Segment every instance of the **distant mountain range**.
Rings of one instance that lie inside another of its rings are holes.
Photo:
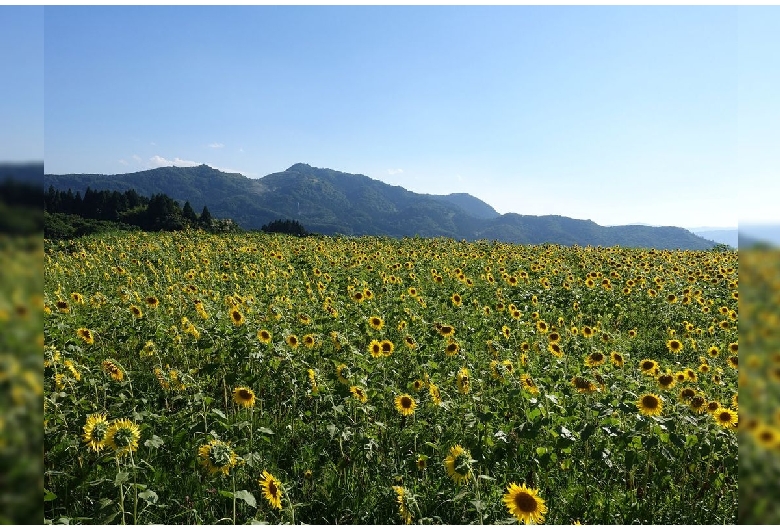
[[[442,195],[419,194],[365,176],[340,172],[299,163],[283,171],[254,180],[237,173],[225,173],[204,165],[193,167],[165,167],[133,173],[113,175],[88,174],[44,175],[44,187],[83,193],[88,189],[122,191],[132,189],[145,196],[163,193],[183,203],[187,200],[197,212],[206,205],[215,218],[231,218],[245,229],[257,229],[276,219],[296,219],[310,231],[325,234],[440,237],[473,240],[484,239],[523,244],[556,243],[566,245],[590,245],[702,250],[712,248],[714,243],[679,227],[653,227],[636,225],[603,227],[589,220],[579,220],[556,215],[534,216],[511,213],[500,215],[491,206],[477,198],[465,193]]]

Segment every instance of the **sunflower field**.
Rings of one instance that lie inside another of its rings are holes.
[[[44,516],[52,523],[283,524],[513,524],[732,524],[738,520],[738,296],[737,253],[589,247],[535,246],[413,238],[296,237],[258,233],[216,235],[192,231],[177,233],[130,233],[45,243],[44,310]]]

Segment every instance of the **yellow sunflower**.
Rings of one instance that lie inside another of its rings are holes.
[[[367,400],[367,396],[362,388],[358,386],[351,386],[350,389],[351,394],[359,401],[364,404]]]
[[[380,346],[381,352],[383,356],[390,356],[394,351],[394,346],[393,342],[387,339],[381,340]]]
[[[457,375],[457,384],[459,392],[463,394],[467,394],[470,389],[470,384],[469,371],[466,367],[460,369]]]
[[[728,408],[720,407],[711,413],[714,420],[723,427],[729,429],[736,429],[738,422],[738,413],[735,411]]]
[[[255,403],[256,397],[254,393],[250,388],[246,387],[236,387],[233,392],[233,399],[237,404],[246,408],[250,408],[254,407]]]
[[[369,345],[368,348],[369,351],[374,358],[378,358],[383,356],[381,343],[377,340],[372,340]]]
[[[105,432],[105,445],[107,445],[115,451],[117,456],[122,456],[137,450],[140,437],[140,431],[138,426],[130,420],[126,419],[113,421]]]
[[[271,507],[281,510],[281,503],[282,485],[272,474],[264,470],[259,481],[258,482],[262,489],[263,496],[265,497]]]
[[[470,453],[460,445],[456,445],[450,449],[449,454],[445,459],[444,463],[447,473],[457,485],[461,485],[467,482],[471,476],[472,459]]]
[[[605,363],[606,358],[603,353],[599,352],[593,352],[585,358],[585,365],[591,367],[599,366]]]
[[[135,318],[141,318],[143,317],[143,313],[140,308],[134,305],[130,305],[130,311]]]
[[[260,342],[266,343],[266,344],[271,342],[272,338],[271,334],[268,330],[262,329],[257,332],[257,337]]]
[[[200,446],[198,452],[201,463],[212,475],[220,472],[227,475],[232,467],[236,465],[238,460],[237,456],[228,443],[218,440],[213,440],[206,444]]]
[[[368,323],[370,327],[377,330],[381,330],[384,325],[384,323],[383,319],[377,316],[372,316],[368,318]]]
[[[106,439],[106,435],[110,426],[105,414],[96,413],[87,417],[87,421],[83,428],[84,432],[83,439],[88,445],[90,449],[97,452],[104,448]]]
[[[93,334],[89,329],[83,328],[79,328],[77,331],[77,336],[82,339],[85,343],[90,345],[94,343],[94,338]]]
[[[556,357],[560,358],[563,356],[563,352],[561,347],[559,343],[555,342],[553,342],[548,344],[548,351],[554,355]]]
[[[230,319],[234,326],[240,326],[244,324],[245,320],[244,316],[238,308],[239,307],[233,307],[230,311]]]
[[[571,383],[577,392],[584,393],[591,393],[596,391],[596,386],[590,381],[582,377],[576,376],[572,378]]]
[[[429,381],[428,388],[429,394],[433,402],[436,406],[440,405],[442,401],[441,396],[439,389],[437,385]]]
[[[654,376],[658,373],[658,365],[655,360],[647,359],[643,359],[639,364],[640,369],[644,374]]]
[[[337,378],[340,383],[346,386],[350,386],[350,382],[348,378],[350,377],[350,370],[346,364],[342,363],[337,366],[336,371]]]
[[[510,514],[526,524],[540,524],[544,522],[544,514],[548,511],[543,499],[538,496],[538,489],[527,488],[525,484],[521,486],[515,483],[510,483],[503,497],[503,500]]]
[[[399,505],[399,511],[401,518],[405,524],[409,525],[412,521],[412,517],[408,507],[407,497],[407,493],[404,487],[395,485],[391,487],[397,495],[397,501]]]
[[[659,387],[664,390],[671,389],[676,383],[674,375],[670,373],[666,373],[657,377],[656,381]]]
[[[293,348],[297,348],[299,344],[299,340],[297,336],[293,334],[287,336],[285,340],[289,347]]]
[[[671,339],[667,341],[666,345],[670,352],[677,353],[683,350],[684,346],[682,342],[679,340],[675,339]]]
[[[622,367],[624,364],[624,360],[623,356],[619,352],[613,351],[610,355],[610,360],[613,365],[617,367]]]
[[[107,374],[113,379],[117,381],[122,381],[124,378],[124,373],[120,367],[112,360],[106,359],[101,364],[103,371]]]
[[[415,409],[417,405],[415,401],[412,397],[407,394],[403,394],[395,398],[395,406],[397,411],[406,416],[413,414]]]
[[[663,407],[663,402],[661,398],[654,394],[643,394],[636,403],[641,413],[645,415],[655,416],[660,415]]]
[[[445,353],[449,356],[454,356],[458,354],[460,350],[460,347],[458,342],[454,340],[450,339],[447,344],[445,348]]]

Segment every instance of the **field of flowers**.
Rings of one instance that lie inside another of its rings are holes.
[[[57,244],[46,241],[44,301],[44,511],[49,522],[210,524],[219,523],[396,524],[400,523],[729,524],[737,521],[738,441],[738,285],[736,252],[691,252],[638,249],[511,245],[485,241],[470,243],[444,239],[300,238],[263,234],[215,235],[184,233],[106,235]]]

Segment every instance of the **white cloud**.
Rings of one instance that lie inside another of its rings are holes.
[[[223,143],[215,142],[217,143],[212,143],[207,146],[211,148],[216,148],[216,149],[225,147]]]
[[[122,165],[128,165],[128,162],[126,160],[122,159],[121,158],[118,162]]]
[[[177,157],[172,160],[169,160],[158,155],[155,155],[148,160],[151,162],[152,167],[176,166],[181,167],[192,167],[200,165],[200,163],[192,161],[186,160],[181,159]]]
[[[388,169],[387,172],[390,175],[394,175],[404,173],[404,170],[399,168],[397,169]]]
[[[137,163],[141,163],[142,161],[141,157],[136,154],[135,153],[132,157]]]

